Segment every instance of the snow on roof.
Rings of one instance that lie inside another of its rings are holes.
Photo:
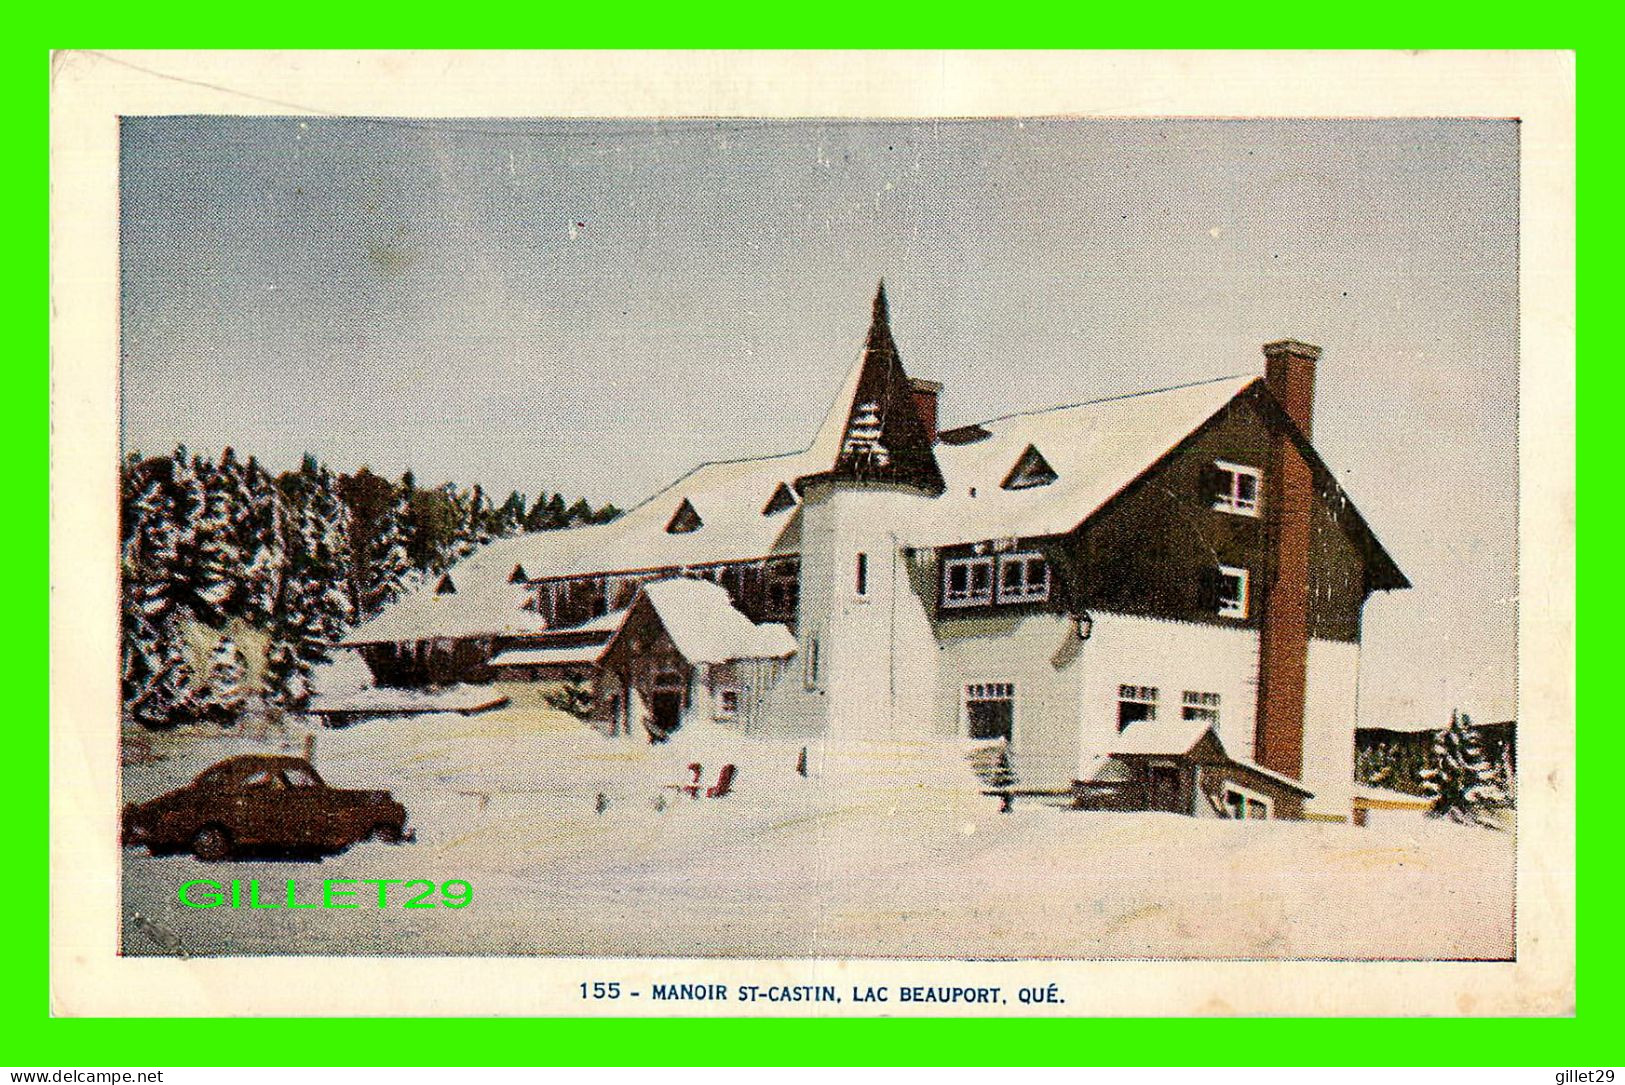
[[[691,663],[718,663],[736,659],[781,658],[794,654],[798,645],[786,625],[772,623],[756,624],[733,606],[725,589],[711,581],[683,578],[674,578],[644,585],[640,593],[653,607],[661,623],[683,657]]]
[[[1210,722],[1199,720],[1181,720],[1164,723],[1153,721],[1143,721],[1132,724],[1117,735],[1110,747],[1109,753],[1140,756],[1180,756],[1187,753],[1213,728]]]
[[[1228,761],[1309,796],[1313,794],[1301,781],[1232,755],[1227,751],[1212,724],[1203,720],[1182,721],[1165,723],[1143,721],[1132,725],[1118,735],[1110,750],[1113,755],[1142,756],[1182,756],[1189,753],[1203,737],[1210,733]]]
[[[342,646],[448,638],[535,634],[547,628],[541,615],[523,608],[533,595],[527,585],[508,582],[514,564],[523,564],[527,570],[555,566],[601,540],[610,525],[595,525],[566,530],[538,532],[490,542],[451,567],[451,576],[457,590],[441,594],[435,588],[442,578],[432,577],[340,640]]]
[[[596,664],[606,646],[602,644],[566,647],[549,647],[526,649],[516,649],[500,653],[490,660],[491,666]]]
[[[1367,784],[1356,784],[1353,789],[1353,795],[1355,799],[1412,806],[1419,809],[1431,808],[1433,802],[1429,798]]]
[[[1003,417],[976,425],[990,436],[966,443],[940,442],[935,451],[948,489],[932,506],[930,514],[913,528],[906,541],[915,546],[932,547],[1007,537],[1031,538],[1069,532],[1259,378],[1249,375],[1219,378],[1195,384]],[[1047,484],[1007,490],[1001,485],[1031,445],[1058,476]]]
[[[802,452],[752,459],[710,463],[698,467],[606,526],[612,529],[560,567],[525,568],[537,577],[663,569],[743,560],[798,552],[800,509],[786,509],[769,515],[762,512],[778,488],[810,470],[810,453]],[[700,526],[690,531],[671,532],[666,529],[686,500],[700,518]]]

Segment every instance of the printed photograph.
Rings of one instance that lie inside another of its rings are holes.
[[[1518,768],[1519,123],[1492,119],[615,119],[130,114],[119,124],[120,456],[120,635],[120,673],[120,951],[127,956],[419,956],[996,960],[1514,960]]]

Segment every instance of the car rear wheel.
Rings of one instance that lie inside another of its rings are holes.
[[[193,855],[200,860],[212,862],[222,860],[229,855],[231,848],[231,840],[229,835],[222,827],[210,825],[200,829],[192,839],[191,848]]]
[[[401,827],[391,824],[380,824],[372,827],[369,831],[365,839],[372,842],[387,843],[399,843],[401,839]]]

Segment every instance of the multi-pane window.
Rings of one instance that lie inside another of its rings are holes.
[[[1217,612],[1222,616],[1245,619],[1249,612],[1249,571],[1243,568],[1226,566],[1220,566],[1217,581]]]
[[[1000,602],[1040,601],[1049,598],[1050,580],[1048,565],[1041,554],[1027,552],[999,556],[999,583],[998,594]]]
[[[1118,731],[1123,731],[1136,722],[1155,720],[1159,690],[1155,687],[1123,684],[1119,686],[1118,705]]]
[[[993,600],[994,559],[990,557],[948,558],[943,565],[943,606],[948,607],[961,607],[992,604]]]
[[[1213,508],[1239,515],[1258,516],[1261,487],[1261,472],[1256,468],[1217,460],[1214,465],[1213,477],[1214,499]]]
[[[974,739],[1009,739],[1013,736],[1014,688],[1011,683],[979,683],[965,686],[965,716],[968,737]]]
[[[1182,696],[1182,720],[1199,720],[1219,724],[1220,699],[1219,693],[1191,691],[1186,690]]]

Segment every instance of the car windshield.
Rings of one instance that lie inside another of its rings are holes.
[[[312,772],[306,769],[297,767],[284,770],[283,775],[289,786],[299,789],[320,787],[320,782]]]

